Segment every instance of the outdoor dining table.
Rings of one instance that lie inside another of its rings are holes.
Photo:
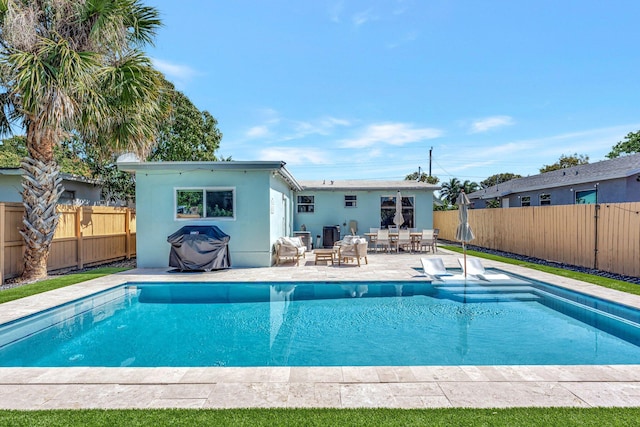
[[[420,239],[422,236],[422,232],[416,232],[410,232],[410,235],[412,243],[412,248],[417,250],[417,244],[419,244]],[[376,242],[377,233],[368,233],[363,233],[369,240],[372,245]],[[397,232],[389,232],[389,237],[391,241],[395,241],[398,239],[399,233]]]

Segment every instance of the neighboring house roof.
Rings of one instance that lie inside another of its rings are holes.
[[[104,182],[101,179],[89,178],[79,175],[72,174],[61,172],[60,175],[63,180],[79,182],[98,185],[100,185]],[[21,168],[0,168],[0,175],[9,175],[14,176],[19,175],[23,175],[23,172]]]
[[[190,171],[201,170],[219,171],[256,170],[266,170],[276,172],[293,189],[297,191],[302,190],[300,185],[285,167],[286,162],[280,161],[214,161],[192,162],[193,161],[177,162],[168,161],[154,162],[118,161],[117,164],[118,168],[124,171],[132,172],[158,170]]]
[[[485,189],[474,192],[467,196],[471,199],[478,199],[484,197],[503,197],[511,194],[588,183],[629,177],[636,174],[640,174],[640,154],[634,154],[612,159],[562,169],[532,176],[514,179]]]
[[[329,190],[349,191],[364,190],[391,190],[395,191],[410,190],[430,190],[434,191],[440,189],[439,186],[422,182],[406,180],[399,181],[373,180],[306,180],[300,182],[302,189],[306,191]]]

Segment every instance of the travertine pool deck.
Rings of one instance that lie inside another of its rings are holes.
[[[587,407],[600,406],[640,406],[640,359],[637,365],[575,366],[433,366],[367,367],[140,368],[0,368],[0,409],[115,408],[223,408],[246,407],[393,407],[397,408],[559,406]],[[313,255],[303,259],[298,267],[289,264],[272,268],[238,269],[207,273],[167,273],[167,269],[139,269],[90,281],[0,305],[0,324],[128,281],[246,281],[423,280],[418,269],[420,256],[435,256],[411,254],[371,254],[368,265],[314,265]],[[495,267],[640,308],[640,297],[515,266],[483,260],[484,266]],[[442,257],[447,267],[458,268],[457,255],[439,248],[437,256]]]

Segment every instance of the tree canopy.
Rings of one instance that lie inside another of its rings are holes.
[[[169,106],[169,113],[167,119],[159,128],[155,143],[146,160],[155,161],[217,161],[216,151],[220,146],[222,135],[217,126],[219,122],[207,111],[201,111],[181,92],[176,90],[171,82],[165,82],[167,89],[167,102]]]
[[[23,177],[22,192],[25,214],[20,232],[25,241],[23,279],[45,278],[50,247],[58,222],[56,206],[62,190],[59,177],[60,169],[54,154],[57,146],[74,134],[80,135],[83,140],[118,151],[144,152],[152,140],[160,115],[160,76],[142,49],[151,42],[160,23],[157,9],[143,5],[140,0],[42,0],[36,1],[0,0],[0,85],[4,90],[0,97],[0,131],[8,135],[16,126],[25,128],[27,154],[22,161]]]
[[[522,176],[518,174],[510,173],[498,173],[500,174],[495,174],[480,182],[481,188],[486,188],[494,186],[500,183],[503,183],[517,178],[521,178]]]
[[[551,165],[546,165],[540,168],[540,173],[544,173],[552,171],[571,167],[589,163],[589,156],[581,154],[580,155],[576,153],[570,156],[568,155],[562,154],[557,162]]]
[[[619,141],[617,144],[612,147],[612,151],[605,156],[611,159],[619,157],[622,155],[627,155],[631,154],[640,153],[640,131],[635,132],[631,132],[627,134],[623,141]]]
[[[425,182],[431,184],[436,184],[439,182],[439,178],[435,176],[430,176],[425,173],[422,172],[420,173],[416,171],[410,174],[405,177],[405,180]]]

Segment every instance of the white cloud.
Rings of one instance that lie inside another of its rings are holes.
[[[269,128],[266,126],[255,126],[251,128],[246,132],[246,136],[249,138],[262,138],[268,136],[270,133]]]
[[[327,153],[321,150],[310,148],[275,147],[261,150],[259,154],[259,160],[283,160],[289,165],[316,164],[325,164],[330,163],[331,156]]]
[[[432,139],[437,138],[443,135],[443,131],[435,128],[414,128],[411,124],[403,123],[385,123],[381,124],[374,124],[369,126],[362,131],[360,135],[354,138],[340,141],[345,147],[354,148],[362,148],[380,144],[387,144],[397,146],[418,142],[428,139]]]
[[[473,122],[471,128],[471,133],[480,133],[488,131],[495,128],[507,126],[514,124],[512,117],[508,116],[500,115],[502,116],[495,116],[486,118]]]
[[[367,10],[360,12],[357,13],[352,16],[352,22],[354,25],[358,27],[370,21],[377,20],[378,18],[373,13],[371,9],[367,9]]]
[[[164,74],[169,78],[174,79],[181,82],[187,81],[201,74],[197,71],[185,65],[176,64],[156,58],[151,58],[153,66]]]
[[[398,47],[412,42],[418,39],[419,33],[418,31],[411,31],[406,33],[396,41],[386,43],[386,47],[389,49],[393,49]]]
[[[340,23],[341,21],[340,17],[344,6],[342,1],[332,4],[328,11],[331,22]]]

